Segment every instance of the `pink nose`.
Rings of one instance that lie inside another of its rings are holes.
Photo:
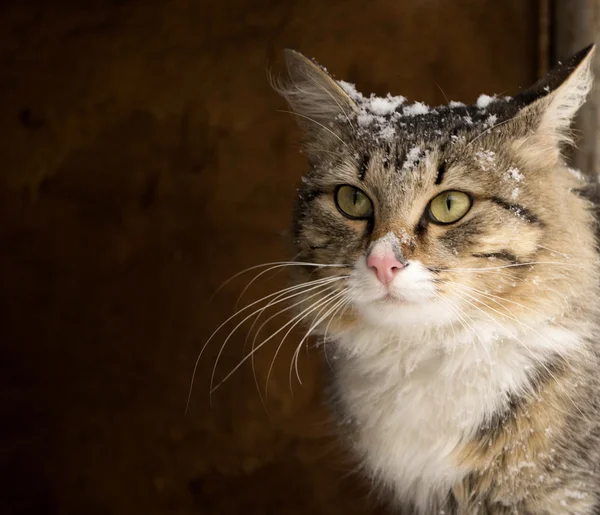
[[[374,269],[378,279],[384,286],[388,286],[394,278],[397,272],[398,272],[405,267],[394,255],[393,251],[381,252],[374,251],[367,257],[367,266]]]

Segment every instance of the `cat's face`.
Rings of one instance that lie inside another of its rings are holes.
[[[590,215],[585,202],[577,193],[584,185],[579,177],[564,166],[559,151],[572,116],[583,101],[589,87],[589,52],[579,55],[536,88],[513,99],[481,97],[475,106],[452,105],[430,109],[420,104],[407,105],[401,97],[365,98],[346,83],[336,83],[317,67],[297,54],[290,54],[293,88],[285,94],[295,110],[309,121],[307,147],[312,167],[302,182],[295,220],[295,243],[299,261],[335,266],[298,268],[297,283],[335,276],[346,278],[333,282],[322,281],[321,307],[312,313],[313,320],[341,315],[340,331],[359,323],[392,328],[458,326],[469,328],[476,321],[506,325],[507,319],[549,317],[559,311],[571,292],[580,287],[576,266],[592,266],[595,257]]]

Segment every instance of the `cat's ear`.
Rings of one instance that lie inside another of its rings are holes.
[[[287,83],[276,84],[275,88],[287,101],[293,111],[299,118],[300,124],[311,134],[326,132],[336,120],[346,119],[358,109],[356,104],[334,79],[325,70],[303,55],[293,50],[285,49],[285,59],[289,76]]]
[[[533,125],[533,140],[539,146],[551,151],[554,157],[559,157],[561,147],[565,144],[573,144],[571,125],[580,107],[584,104],[592,86],[593,78],[591,71],[591,65],[596,45],[590,45],[550,72],[533,86],[514,98],[523,107],[516,117],[524,117],[529,120],[529,126]]]

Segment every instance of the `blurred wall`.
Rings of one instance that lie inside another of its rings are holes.
[[[600,35],[600,0],[556,0],[552,3],[554,20],[552,32],[554,60],[563,60],[592,43],[597,43]],[[585,173],[595,182],[599,180],[600,164],[600,150],[597,143],[600,138],[600,85],[597,79],[585,105],[578,114],[575,125],[577,140],[577,148],[573,149],[571,164]],[[600,75],[600,52],[596,51],[592,66],[593,75],[598,79]]]
[[[251,276],[229,283],[211,302],[210,297],[226,278],[245,267],[288,258],[286,239],[295,187],[305,167],[293,117],[276,111],[286,107],[268,85],[267,70],[280,70],[281,49],[289,45],[315,57],[338,77],[354,82],[365,92],[395,93],[436,105],[448,100],[474,101],[480,92],[507,94],[534,81],[536,70],[536,1],[498,0],[330,0],[112,1],[6,2],[0,6],[0,382],[2,420],[0,444],[0,514],[317,514],[373,514],[365,485],[350,473],[352,464],[338,449],[319,398],[324,368],[319,352],[300,353],[301,385],[288,386],[288,368],[301,332],[292,334],[275,359],[265,409],[256,388],[249,362],[208,398],[209,380],[225,331],[215,338],[200,361],[189,414],[183,415],[194,360],[210,333],[235,310],[236,299]],[[220,378],[241,360],[246,332],[242,329],[229,341],[216,370]],[[274,338],[256,358],[256,376],[263,389],[279,340]],[[256,282],[246,295],[247,302],[285,286],[285,273]],[[266,327],[266,335],[282,324],[273,319]]]

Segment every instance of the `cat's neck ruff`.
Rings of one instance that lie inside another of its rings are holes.
[[[469,440],[494,417],[508,410],[509,398],[527,393],[533,373],[557,353],[563,356],[581,347],[582,338],[573,331],[547,323],[528,329],[505,326],[502,334],[488,322],[473,322],[470,326],[427,332],[414,329],[407,334],[400,331],[384,331],[366,325],[340,336],[335,345],[338,351],[335,361],[335,381],[339,404],[346,417],[344,421],[351,428],[353,443],[367,471],[394,490],[397,498],[411,501],[424,513],[430,513],[432,499],[443,495],[470,472],[456,463],[455,453],[460,444]]]

